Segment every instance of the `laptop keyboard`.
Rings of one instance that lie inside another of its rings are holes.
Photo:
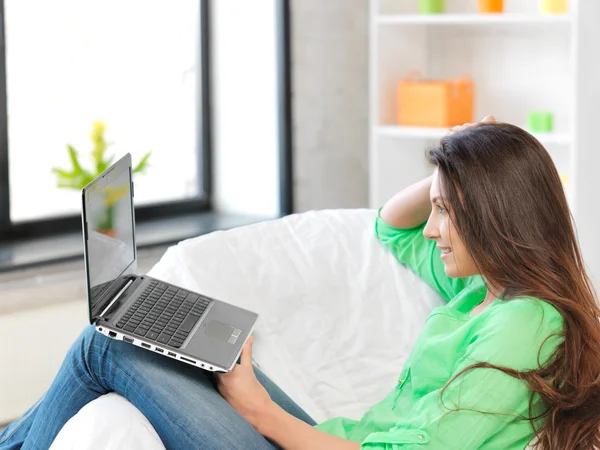
[[[117,323],[116,327],[176,348],[181,346],[209,304],[210,300],[162,282],[152,281],[145,289],[140,296]]]

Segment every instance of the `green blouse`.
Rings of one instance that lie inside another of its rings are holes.
[[[399,229],[389,226],[378,216],[375,228],[378,239],[401,263],[406,265],[437,291],[449,303],[432,310],[392,391],[380,402],[367,411],[359,421],[343,418],[330,419],[316,426],[320,430],[362,444],[361,448],[389,450],[420,449],[473,449],[500,450],[525,449],[534,435],[530,422],[522,418],[529,417],[530,392],[524,383],[495,369],[480,368],[469,370],[449,385],[441,399],[441,390],[448,380],[473,363],[485,362],[522,371],[536,369],[549,359],[562,338],[563,319],[556,309],[548,303],[535,298],[524,297],[508,301],[497,299],[482,312],[473,316],[468,313],[485,298],[486,290],[480,275],[460,279],[447,277],[436,244],[423,236],[424,225],[410,229]],[[533,413],[543,412],[544,405],[536,394]]]

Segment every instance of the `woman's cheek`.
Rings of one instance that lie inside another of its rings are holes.
[[[449,232],[445,218],[443,218],[440,222],[439,229],[440,231],[440,235],[446,245],[450,245],[450,239]]]

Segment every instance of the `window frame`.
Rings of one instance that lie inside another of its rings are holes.
[[[196,198],[165,202],[135,207],[136,222],[142,223],[158,217],[165,218],[173,218],[182,215],[212,211],[213,174],[212,169],[212,109],[211,86],[211,33],[210,8],[211,0],[200,0],[200,58],[199,97],[197,104],[201,118],[197,133],[198,151],[202,154],[198,161],[199,187],[202,194]],[[6,55],[4,0],[0,0],[0,241],[15,241],[80,231],[82,217],[78,214],[18,223],[12,223],[10,219],[10,189],[8,151],[7,114]],[[280,216],[293,213],[292,117],[291,96],[291,28],[289,0],[276,0],[278,106],[279,122],[278,136],[279,148],[279,170]]]
[[[174,217],[178,215],[211,211],[212,178],[211,157],[212,129],[211,125],[210,54],[210,17],[209,0],[199,0],[200,28],[199,59],[200,64],[199,89],[197,108],[201,119],[196,134],[197,150],[201,156],[198,160],[199,188],[201,194],[194,198],[155,203],[135,207],[136,222],[145,222],[157,217]],[[1,0],[0,5],[0,241],[12,241],[40,237],[81,230],[81,214],[73,214],[16,223],[10,221],[10,192],[8,142],[8,124],[6,70],[5,7],[5,1]]]

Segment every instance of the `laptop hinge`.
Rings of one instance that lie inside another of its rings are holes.
[[[135,284],[136,288],[137,286],[136,280],[140,280],[141,277],[135,276],[130,276],[114,289],[111,289],[112,292],[117,292],[113,295],[111,295],[107,305],[94,320],[110,321],[111,317],[126,301],[129,297],[127,291]]]
[[[110,302],[107,306],[100,314],[100,318],[104,318],[103,317],[111,308],[117,301],[119,298],[133,282],[135,280],[129,280],[126,284],[117,294]]]

